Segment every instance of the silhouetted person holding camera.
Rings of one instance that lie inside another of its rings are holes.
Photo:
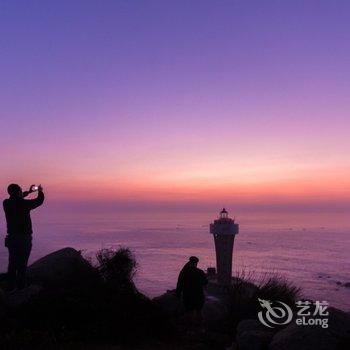
[[[43,187],[32,185],[28,191],[22,192],[22,188],[16,184],[10,184],[7,190],[10,198],[4,200],[3,205],[7,223],[7,235],[5,239],[5,246],[9,249],[8,280],[9,290],[12,290],[16,288],[21,289],[25,288],[25,278],[27,265],[32,246],[32,224],[30,215],[30,211],[40,206],[44,201]],[[29,200],[23,198],[36,191],[38,192],[37,198]]]
[[[186,312],[190,314],[190,321],[193,327],[196,323],[201,325],[202,319],[201,311],[205,302],[204,287],[208,284],[207,278],[205,274],[202,270],[197,267],[199,260],[196,256],[191,256],[188,262],[184,266],[180,272],[178,279],[176,291],[177,296],[182,298]]]

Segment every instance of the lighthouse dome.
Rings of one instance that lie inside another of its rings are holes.
[[[220,213],[220,219],[227,219],[228,217],[228,213],[226,209],[224,208],[223,208]]]

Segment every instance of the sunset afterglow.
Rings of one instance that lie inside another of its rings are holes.
[[[14,2],[3,2],[0,7],[1,44],[2,48],[0,74],[1,123],[0,134],[2,171],[0,181],[4,197],[8,182],[17,182],[25,186],[41,182],[52,201],[70,201],[91,200],[194,203],[199,206],[212,203],[270,204],[324,206],[335,204],[342,208],[349,208],[350,201],[349,114],[349,23],[345,15],[350,9],[348,2],[265,2],[265,6],[255,7],[253,1],[212,1],[172,2],[105,2],[105,6],[98,6],[98,2],[81,2],[79,7],[67,1],[18,7]]]

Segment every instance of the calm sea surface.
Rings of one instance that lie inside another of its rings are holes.
[[[84,254],[92,256],[97,249],[122,246],[130,247],[136,256],[139,265],[136,277],[136,283],[140,290],[150,296],[156,296],[167,290],[175,287],[178,272],[190,255],[197,255],[200,259],[200,267],[205,269],[209,266],[215,266],[215,259],[213,239],[208,230],[209,223],[216,218],[216,213],[130,214],[121,213],[109,214],[70,215],[57,213],[43,218],[39,210],[33,215],[34,227],[34,243],[31,261],[59,248],[70,246],[84,251]],[[350,220],[346,214],[330,213],[296,213],[282,214],[246,213],[237,215],[236,219],[240,226],[240,233],[236,236],[234,250],[234,271],[253,271],[257,278],[266,272],[275,272],[283,275],[301,287],[304,296],[316,299],[329,301],[331,305],[350,311],[350,289],[342,285],[350,281]],[[7,262],[7,252],[2,243],[0,250],[0,270],[5,271]],[[5,231],[3,217],[1,217],[2,230]]]

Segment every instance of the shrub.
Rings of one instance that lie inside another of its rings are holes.
[[[295,285],[282,276],[274,273],[271,274],[267,273],[261,276],[257,276],[254,272],[248,272],[243,270],[237,273],[236,277],[233,281],[232,287],[229,294],[230,308],[230,314],[231,324],[233,324],[235,329],[237,324],[244,319],[256,319],[258,313],[261,309],[258,298],[272,301],[281,301],[287,304],[293,308],[300,293],[300,288],[295,286]]]
[[[297,298],[300,294],[300,288],[296,286],[284,277],[276,274],[274,275],[266,275],[265,279],[259,282],[257,292],[256,290],[255,297],[257,298],[274,301],[276,300],[284,302],[292,307],[294,305]]]
[[[137,264],[135,258],[132,253],[128,248],[119,248],[118,250],[106,249],[102,249],[96,253],[96,257],[98,264],[97,268],[101,276],[105,282],[118,286],[118,288],[122,289],[126,287],[134,286],[133,282],[133,278],[136,272]]]

